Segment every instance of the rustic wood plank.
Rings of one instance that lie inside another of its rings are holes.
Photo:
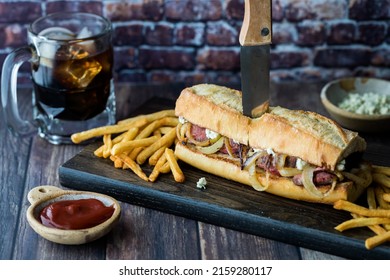
[[[344,260],[345,258],[320,252],[304,248],[300,248],[300,250],[301,256],[303,260]]]
[[[3,115],[2,106],[0,112],[0,195],[0,259],[13,259],[13,247],[15,243],[15,233],[19,225],[19,216],[22,215],[21,210],[21,206],[24,200],[24,184],[26,176],[26,171],[31,142],[30,138],[19,138],[14,136],[7,128]],[[31,96],[27,95],[19,95],[20,109],[24,113],[23,116],[31,112]]]
[[[134,205],[125,203],[121,203],[122,211],[120,222],[112,231],[112,238],[107,240],[107,259],[199,259],[200,255],[198,244],[199,244],[196,221]]]
[[[295,246],[248,234],[228,229],[223,227],[219,227],[209,224],[203,223],[199,223],[199,228],[201,239],[200,246],[201,244],[202,259],[212,260],[229,259],[233,260],[266,259],[287,259],[291,260],[296,259],[300,259],[299,249]]]

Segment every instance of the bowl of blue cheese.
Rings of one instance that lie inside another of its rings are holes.
[[[349,129],[361,132],[379,132],[386,133],[390,132],[390,81],[374,78],[354,77],[337,80],[330,82],[323,87],[321,93],[321,99],[322,103],[332,118],[342,126]]]

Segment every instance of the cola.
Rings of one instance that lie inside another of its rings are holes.
[[[32,77],[35,94],[35,101],[37,108],[41,113],[52,119],[56,118],[63,120],[77,121],[90,119],[102,112],[105,108],[111,89],[113,50],[111,47],[100,53],[91,55],[85,46],[73,46],[73,49],[64,51],[58,50],[53,58],[41,57],[39,62],[32,64]]]

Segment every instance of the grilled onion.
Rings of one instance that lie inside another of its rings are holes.
[[[287,156],[286,154],[277,154],[276,157],[276,167],[278,170],[284,168],[285,163]]]
[[[315,185],[314,186],[313,179],[314,175],[315,167],[309,166],[311,165],[306,165],[303,170],[302,175],[302,182],[304,186],[305,189],[310,193],[316,196],[320,197],[324,197],[324,194],[320,191],[319,191]]]
[[[249,180],[253,188],[258,191],[264,191],[268,188],[269,184],[269,174],[267,171],[266,176],[266,184],[267,185],[263,186],[258,179],[258,177],[256,171],[256,163],[258,159],[262,154],[261,152],[255,152],[255,153],[248,157],[245,161],[243,165],[244,169],[248,171],[249,175]]]
[[[250,165],[255,164],[257,160],[261,155],[261,152],[256,152],[252,154],[248,157],[247,158],[244,163],[243,166],[244,169],[248,169]],[[249,156],[249,153],[248,154]]]
[[[205,154],[212,154],[218,152],[222,147],[224,143],[224,137],[220,137],[215,143],[209,146],[196,146],[197,149],[201,152]]]
[[[263,186],[258,179],[258,177],[256,171],[256,166],[255,162],[254,162],[250,164],[248,168],[249,176],[249,180],[253,188],[258,191],[264,191],[268,188],[269,184],[269,174],[267,171],[266,176],[266,184],[267,185]]]
[[[227,151],[229,155],[230,156],[234,158],[235,157],[236,157],[233,152],[230,144],[230,139],[226,137],[224,143]]]
[[[185,136],[186,138],[186,132],[188,128],[189,124],[188,122],[187,122],[183,124],[179,123],[176,130],[177,137],[179,141],[184,141],[186,140]]]
[[[279,174],[284,177],[292,177],[294,176],[302,173],[302,170],[300,170],[296,168],[287,167],[283,167],[278,169]]]

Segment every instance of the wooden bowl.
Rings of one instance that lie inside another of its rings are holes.
[[[107,234],[117,222],[119,220],[121,211],[119,203],[113,198],[109,196],[92,192],[76,191],[68,191],[52,186],[40,186],[31,190],[28,194],[28,199],[31,204],[27,211],[27,220],[33,230],[47,240],[57,243],[71,245],[76,245],[91,242]],[[42,209],[52,203],[62,200],[70,200],[85,199],[88,198],[94,198],[99,200],[107,206],[114,205],[114,213],[108,220],[96,226],[90,228],[73,230],[61,229],[53,228],[45,226],[39,221],[39,216]]]
[[[321,93],[321,102],[334,120],[344,127],[355,131],[364,132],[380,132],[385,133],[390,131],[390,114],[382,115],[369,115],[353,113],[345,110],[338,107],[338,105],[348,94],[355,93],[362,94],[370,92],[381,94],[390,94],[390,82],[388,81],[374,78],[344,78],[346,79],[341,79],[330,82],[323,87]]]

